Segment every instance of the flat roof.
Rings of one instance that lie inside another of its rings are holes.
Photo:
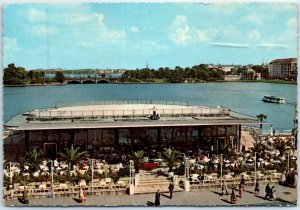
[[[218,125],[242,125],[265,124],[264,122],[260,122],[254,117],[248,116],[240,113],[232,112],[227,108],[222,107],[212,108],[214,107],[196,106],[170,105],[154,104],[127,104],[109,105],[104,105],[79,106],[67,107],[63,107],[52,109],[36,110],[18,115],[14,117],[5,124],[6,128],[18,130],[48,130],[71,129],[94,129],[101,128],[105,129],[116,128],[149,127],[161,127],[184,126]],[[147,117],[152,114],[154,105],[161,118],[157,120],[152,120]]]

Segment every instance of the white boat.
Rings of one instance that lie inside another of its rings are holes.
[[[269,96],[264,96],[262,100],[263,101],[269,103],[273,103],[284,104],[286,103],[285,98],[281,97]]]

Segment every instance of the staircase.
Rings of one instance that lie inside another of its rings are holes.
[[[165,175],[157,175],[157,174],[141,170],[140,171],[140,177],[139,181],[138,186],[136,186],[134,190],[134,194],[140,194],[153,193],[157,192],[158,188],[161,193],[167,193],[169,192],[168,187],[171,181],[171,177],[169,177]],[[174,183],[174,192],[184,191],[185,190],[178,186],[178,179],[176,183]]]

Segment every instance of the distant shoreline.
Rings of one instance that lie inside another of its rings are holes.
[[[239,82],[244,83],[267,83],[282,84],[286,84],[297,85],[297,81],[292,81],[274,80],[236,80],[232,81],[220,80],[216,80],[214,81],[195,82],[184,82],[180,83],[164,82],[127,82],[109,83],[102,83],[105,84],[190,84],[209,83],[232,83],[230,82],[235,83]],[[12,85],[4,85],[4,87],[18,87],[37,86],[62,86],[67,85],[69,84],[61,83],[51,83],[49,84],[30,84]],[[97,84],[99,83],[94,83]]]

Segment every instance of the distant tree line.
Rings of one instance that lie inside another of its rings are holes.
[[[46,78],[45,71],[32,71],[34,70],[27,71],[22,67],[17,67],[12,63],[13,64],[9,64],[7,68],[4,68],[3,81],[4,85],[14,85],[35,84],[42,84],[56,82],[63,83],[65,79],[63,72],[59,71],[57,71],[54,78],[53,79],[49,78]]]
[[[158,70],[150,69],[147,68],[134,70],[129,70],[123,73],[121,80],[123,82],[137,82],[141,81],[150,82],[156,81],[158,79],[168,82],[175,83],[180,83],[186,81],[194,81],[196,82],[204,80],[205,81],[217,80],[221,80],[225,77],[223,71],[219,70],[210,69],[207,64],[202,64],[191,67],[184,68],[177,66],[173,69],[167,67],[163,68],[159,68]]]

